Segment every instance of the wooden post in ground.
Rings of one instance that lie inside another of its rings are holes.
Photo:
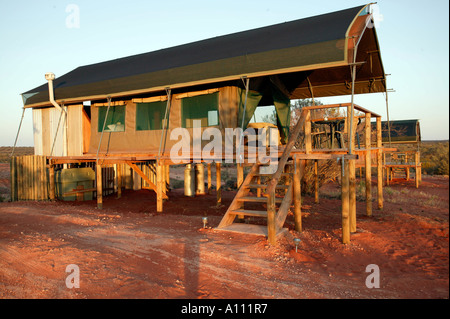
[[[17,179],[16,170],[17,172],[16,165],[16,158],[14,155],[11,159],[10,170],[10,174],[11,194],[11,201],[17,201]]]
[[[355,160],[351,159],[352,160],[348,160],[349,180],[349,206],[350,232],[352,233],[356,232],[356,169]]]
[[[268,194],[267,203],[267,214],[268,214],[267,218],[268,240],[269,244],[274,245],[276,244],[276,220],[275,215],[276,217],[275,204],[275,192],[273,192]]]
[[[386,166],[385,171],[386,169],[386,185],[389,186],[390,184],[390,170],[389,166]]]
[[[163,212],[163,188],[164,178],[163,174],[164,174],[163,168],[163,164],[158,159],[156,169],[157,186],[156,184],[157,192],[157,212]]]
[[[207,188],[207,193],[210,194],[211,194],[211,183],[212,185],[211,180],[211,163],[207,163],[207,181],[208,185]]]
[[[350,242],[350,222],[349,217],[350,219],[349,192],[349,168],[348,161],[342,157],[341,162],[341,199],[342,229],[342,241],[345,245]]]
[[[122,190],[122,164],[118,164],[116,165],[117,179],[117,198],[119,199],[121,198]]]
[[[257,197],[261,197],[261,191],[262,191],[260,187],[258,187],[257,190]],[[257,176],[257,184],[260,185],[261,183],[261,176]]]
[[[165,187],[164,189],[166,193],[170,190],[170,165],[167,164],[163,167],[165,167]]]
[[[221,194],[221,164],[220,162],[216,162],[216,183],[217,201],[217,206],[220,206],[222,197]]]
[[[356,160],[350,159],[352,160],[348,160],[348,169],[349,175],[348,173],[349,183],[349,212],[350,232],[356,232]],[[347,118],[349,121],[348,139],[349,141],[349,155],[354,153],[350,150],[355,150],[355,139],[356,125],[354,115],[351,111],[351,106],[347,106]],[[352,128],[350,131],[350,127]],[[352,125],[349,124],[352,123]]]
[[[298,232],[302,232],[302,226],[301,205],[301,179],[300,172],[301,174],[300,165],[300,159],[296,158],[295,159],[295,166],[293,179],[294,185],[294,212],[295,230]]]
[[[405,167],[406,180],[409,181],[410,179],[410,167],[408,166]],[[406,154],[405,157],[405,164],[408,165],[408,154]]]
[[[315,203],[319,203],[319,187],[318,170],[318,159],[314,160],[314,180],[315,178],[314,187],[315,199]]]
[[[366,149],[365,156],[365,179],[366,201],[366,212],[367,216],[372,216],[372,195],[371,178],[372,180],[371,173],[371,122],[370,124],[371,114],[366,112],[365,117],[365,145]]]
[[[97,192],[96,190],[97,196],[97,207],[98,209],[102,209],[103,208],[102,191],[102,169],[101,165],[97,160],[96,167],[96,184]]]
[[[243,164],[239,163],[237,163],[237,189],[239,189],[240,188],[242,184],[244,179]]]
[[[417,151],[415,154],[415,184],[416,188],[419,188],[419,159],[418,155],[419,155]]]
[[[50,162],[49,169],[49,197],[51,201],[54,201],[55,199],[55,169],[53,164],[51,163]]]

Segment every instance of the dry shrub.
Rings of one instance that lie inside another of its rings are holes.
[[[340,174],[340,164],[335,160],[319,160],[318,163],[318,179],[319,187],[327,183],[334,181],[338,181]],[[303,193],[310,194],[314,193],[314,185],[315,181],[314,172],[314,161],[310,160],[306,163],[303,175],[301,188]]]

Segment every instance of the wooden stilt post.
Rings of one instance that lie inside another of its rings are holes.
[[[370,124],[371,117],[371,113],[365,113],[365,145],[366,149],[365,156],[365,179],[366,201],[366,212],[367,216],[372,216],[372,201],[371,172],[372,168],[371,167],[371,122]]]
[[[122,190],[122,167],[123,165],[119,163],[119,164],[116,165],[117,179],[117,198],[119,199],[121,198]]]
[[[55,169],[53,164],[51,163],[50,162],[49,169],[49,196],[51,201],[54,201],[55,199]]]
[[[166,164],[165,167],[165,186],[166,194],[170,189],[170,165]]]
[[[221,204],[222,197],[221,194],[221,164],[220,162],[216,162],[216,183],[217,201],[217,206],[220,206]]]
[[[356,161],[352,159],[347,161],[348,170],[348,174],[349,184],[349,214],[350,232],[356,232]],[[349,141],[349,154],[353,154],[355,143],[355,135],[356,129],[354,113],[351,106],[347,106],[347,118],[349,121],[348,139]]]
[[[163,165],[159,159],[157,162],[156,171],[157,185],[157,212],[163,212],[163,185],[164,179],[163,175],[164,173],[163,169]]]
[[[295,159],[295,166],[293,179],[294,181],[294,210],[295,230],[298,232],[302,232],[302,226],[301,205],[301,178],[300,173],[301,175],[300,166],[300,159],[296,158]]]
[[[349,180],[349,206],[350,232],[352,233],[356,232],[356,173],[355,160],[351,159],[352,160],[348,160]]]
[[[415,154],[415,184],[416,188],[419,188],[419,159],[419,155],[417,151]]]
[[[10,173],[11,193],[11,201],[17,201],[17,177],[16,158],[14,155],[11,159],[10,169]]]
[[[314,160],[314,175],[315,181],[314,185],[315,199],[315,203],[319,203],[319,188],[318,171],[318,159]]]
[[[349,212],[350,208],[349,203],[349,170],[348,161],[342,157],[341,163],[342,167],[341,168],[341,199],[342,205],[341,209],[342,217],[342,241],[345,245],[350,242],[350,227]]]
[[[274,245],[276,244],[276,220],[275,215],[276,217],[275,206],[275,192],[268,194],[267,205],[267,214],[268,214],[267,218],[268,240],[269,244]]]
[[[243,168],[243,164],[239,163],[237,163],[237,188],[238,190],[241,186],[243,182],[244,178]]]
[[[258,187],[257,190],[257,197],[261,197],[261,190],[262,192],[261,188]],[[261,183],[261,176],[257,176],[257,184],[260,185]]]
[[[96,167],[96,184],[97,192],[96,190],[97,196],[97,207],[98,209],[102,209],[103,208],[102,189],[102,167],[97,160]]]
[[[211,180],[211,163],[207,163],[207,182],[208,184],[207,189],[207,193],[210,194],[211,194],[211,183],[212,185]]]

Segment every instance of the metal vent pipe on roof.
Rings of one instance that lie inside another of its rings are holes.
[[[54,73],[50,72],[46,72],[48,73],[45,73],[45,78],[48,82],[49,94],[49,100],[53,106],[61,112],[61,116],[64,111],[64,116],[65,116],[64,120],[63,135],[63,155],[66,156],[68,155],[67,148],[67,112],[55,101],[54,96],[53,81],[55,77]],[[58,132],[58,128],[55,134],[54,140],[57,140],[56,139]],[[59,124],[58,127],[59,129]]]
[[[54,73],[50,72],[49,72],[45,74],[45,78],[48,82],[49,94],[49,100],[52,104],[54,106],[60,111],[62,112],[63,110],[60,106],[54,99],[53,81],[55,78],[55,77]]]

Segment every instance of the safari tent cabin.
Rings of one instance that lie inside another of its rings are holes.
[[[25,108],[32,108],[36,154],[51,156],[90,156],[98,154],[156,154],[163,149],[167,152],[173,142],[169,137],[173,129],[180,128],[192,129],[194,120],[200,120],[202,128],[215,127],[220,129],[240,127],[245,130],[257,106],[275,105],[281,141],[285,143],[289,133],[290,119],[290,100],[319,97],[381,92],[385,91],[385,77],[375,28],[370,25],[370,4],[326,14],[236,33],[109,61],[79,67],[53,80],[54,101],[68,111],[64,114],[55,109],[50,101],[49,84],[44,84],[22,94]],[[351,69],[354,65],[357,74],[352,91]]]

